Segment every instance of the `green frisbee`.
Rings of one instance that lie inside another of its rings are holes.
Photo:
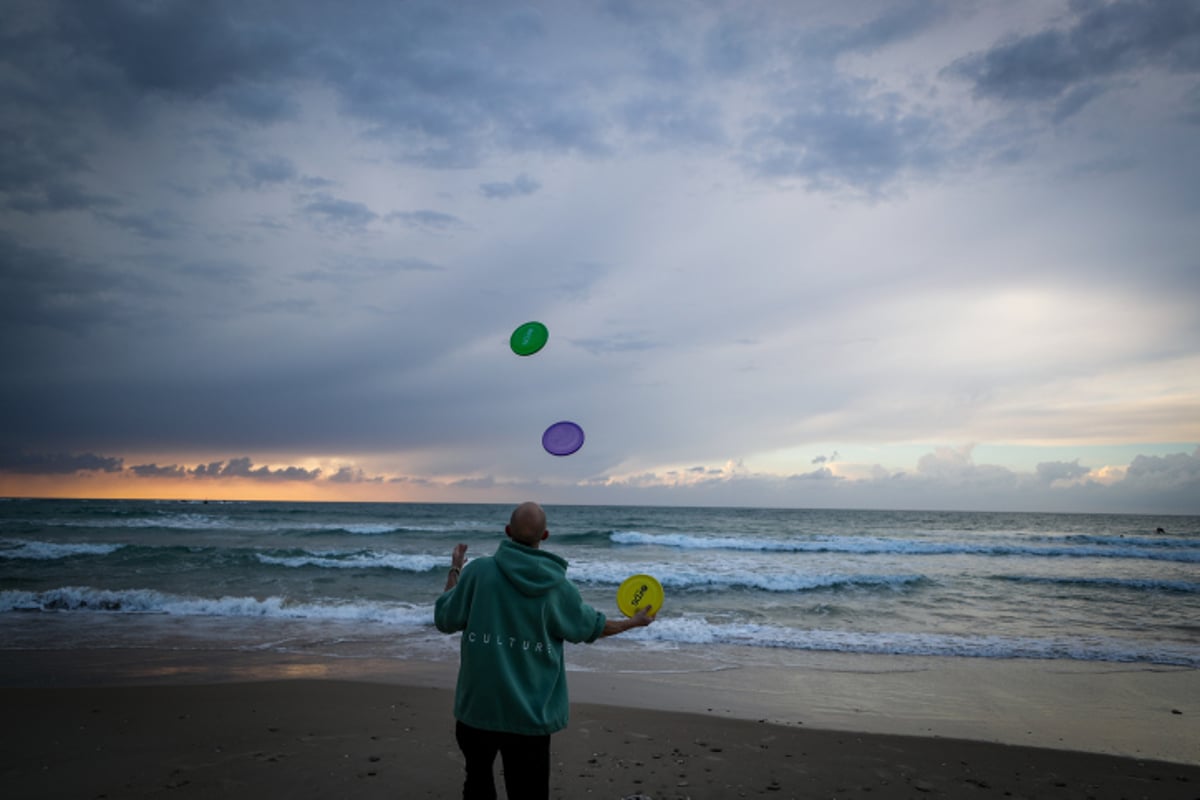
[[[513,333],[510,339],[510,346],[514,353],[520,356],[528,356],[536,353],[544,347],[548,340],[549,334],[547,327],[542,323],[535,321],[530,321],[518,327]]]

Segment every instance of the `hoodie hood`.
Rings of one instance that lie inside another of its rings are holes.
[[[524,595],[534,597],[543,595],[565,580],[568,562],[555,554],[521,544],[510,539],[502,542],[494,556],[497,566],[506,579]]]

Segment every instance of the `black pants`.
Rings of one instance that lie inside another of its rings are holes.
[[[532,736],[484,730],[469,726],[459,721],[456,726],[456,739],[466,761],[466,777],[463,790],[463,800],[493,800],[497,797],[493,774],[493,766],[497,752],[501,755],[505,785],[508,800],[549,800],[550,735]]]

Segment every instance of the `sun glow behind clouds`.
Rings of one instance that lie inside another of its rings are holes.
[[[1159,513],[1187,513],[1195,508],[1191,488],[1200,476],[1200,446],[1188,452],[1166,452],[1161,456],[1136,455],[1129,465],[1092,466],[1082,459],[1041,461],[1033,473],[983,462],[974,446],[933,446],[908,464],[890,453],[892,467],[863,457],[865,452],[831,452],[807,457],[805,469],[784,474],[739,459],[712,466],[698,464],[613,473],[606,476],[576,479],[554,477],[533,481],[502,474],[433,479],[403,474],[374,474],[346,464],[328,473],[283,466],[254,466],[246,458],[221,463],[226,468],[214,469],[212,463],[152,474],[143,468],[79,472],[70,476],[0,475],[0,496],[58,497],[397,502],[513,502],[519,498],[550,497],[546,502],[821,507],[988,509],[1071,511],[1090,510]],[[1111,505],[1096,504],[1098,487],[1113,492]],[[874,448],[871,455],[889,458],[887,451]],[[1012,491],[1018,491],[1023,502],[1012,502]]]

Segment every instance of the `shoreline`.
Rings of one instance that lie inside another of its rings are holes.
[[[610,643],[568,649],[568,675],[572,705],[606,706],[635,713],[698,714],[715,722],[746,721],[793,729],[961,740],[984,744],[1026,746],[1200,766],[1200,671],[1180,667],[1065,661],[1023,661],[856,655],[825,653],[783,654],[746,663],[731,654],[724,669],[700,668],[701,658],[689,661],[687,652],[648,652]],[[114,649],[0,650],[0,686],[9,689],[98,689],[240,685],[306,680],[452,691],[458,660],[440,661],[334,657],[269,651]],[[711,665],[711,652],[702,662]]]

